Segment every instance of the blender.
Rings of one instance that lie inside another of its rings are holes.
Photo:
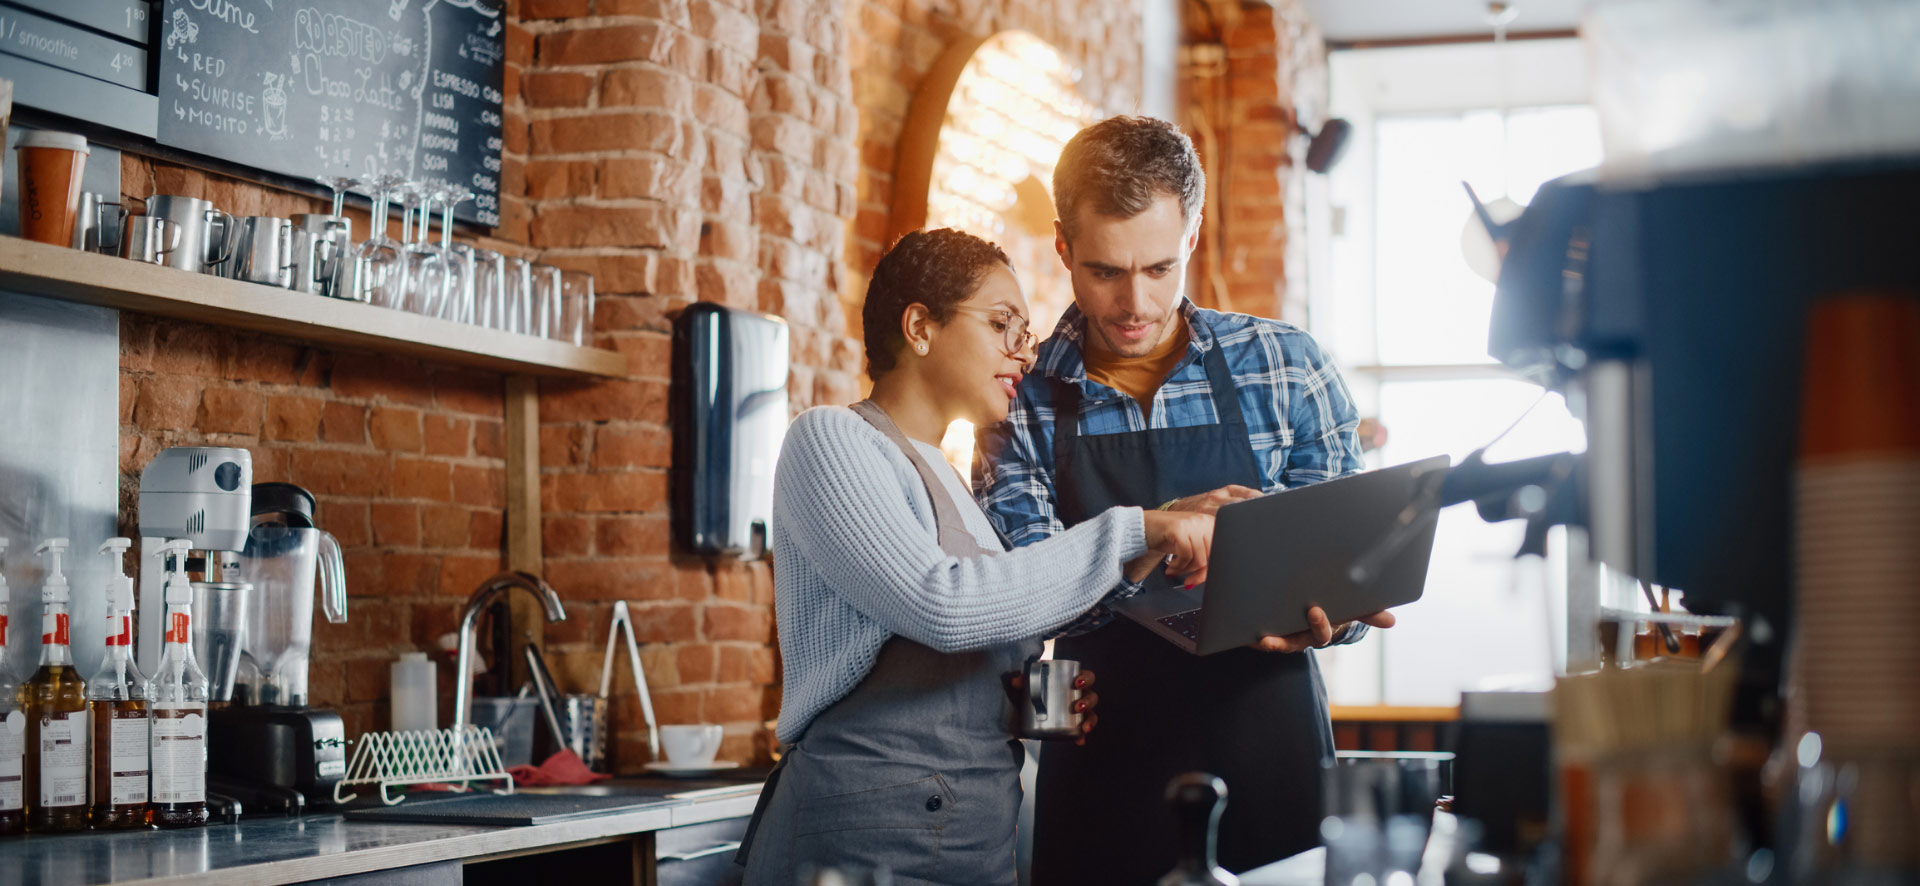
[[[232,704],[209,715],[210,777],[226,791],[241,793],[260,807],[295,813],[308,804],[330,804],[333,785],[343,777],[346,764],[344,722],[335,710],[308,706],[308,673],[316,591],[328,622],[346,622],[345,572],[337,541],[314,524],[315,501],[306,489],[287,483],[259,483],[252,486],[251,524],[239,562],[239,576],[253,589]]]
[[[164,616],[165,542],[182,538],[190,544],[185,567],[193,581],[193,638],[196,660],[206,669],[211,700],[227,701],[232,695],[252,591],[239,577],[240,555],[248,539],[252,473],[250,453],[244,449],[220,447],[173,447],[162,451],[142,472],[139,496],[141,554],[137,667],[144,673],[153,673],[160,659]]]

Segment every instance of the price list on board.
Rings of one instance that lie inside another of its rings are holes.
[[[159,142],[228,161],[297,177],[397,175],[431,187],[447,186],[473,191],[475,198],[459,207],[459,217],[491,226],[498,223],[505,31],[501,0],[164,0],[154,50],[158,54]]]

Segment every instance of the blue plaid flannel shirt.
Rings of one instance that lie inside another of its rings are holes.
[[[1361,472],[1363,465],[1356,429],[1359,419],[1342,378],[1307,332],[1284,322],[1199,308],[1184,297],[1180,308],[1191,332],[1187,353],[1154,395],[1150,421],[1131,396],[1087,379],[1081,349],[1086,323],[1077,307],[1069,307],[1050,338],[1040,344],[1034,369],[1023,381],[1005,421],[979,432],[973,482],[976,498],[995,526],[1016,546],[1028,545],[1064,530],[1053,502],[1054,378],[1077,385],[1081,393],[1081,434],[1089,436],[1163,428],[1218,424],[1203,360],[1209,349],[1222,347],[1250,434],[1250,439],[1266,493]],[[1139,592],[1139,583],[1124,583],[1086,614],[1060,631],[1062,635],[1088,632],[1112,619],[1110,604]],[[1357,623],[1338,642],[1355,642],[1367,631]],[[1139,502],[1142,507],[1153,508],[1160,502]]]

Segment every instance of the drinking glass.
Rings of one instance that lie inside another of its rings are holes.
[[[505,263],[503,310],[503,330],[521,334],[532,334],[534,294],[531,263],[522,258],[507,257]]]
[[[561,281],[560,269],[554,266],[534,263],[531,268],[532,315],[529,334],[544,338],[562,339],[560,317]]]
[[[591,338],[593,327],[594,299],[594,283],[591,273],[575,270],[562,270],[560,276],[561,309],[560,316],[560,339],[577,346],[584,346]]]
[[[507,259],[501,253],[486,249],[470,248],[473,262],[472,290],[473,294],[473,317],[470,322],[492,329],[507,329],[506,321]]]
[[[343,217],[344,201],[346,193],[362,184],[361,180],[353,177],[329,175],[319,175],[313,177],[317,182],[332,189],[331,214],[336,217]]]
[[[386,235],[388,214],[395,191],[404,181],[403,177],[392,174],[380,174],[367,183],[372,188],[368,193],[373,202],[368,238],[353,247],[349,269],[351,282],[347,289],[353,299],[389,308],[398,308],[403,306],[405,259],[402,243]]]
[[[443,260],[447,262],[447,296],[444,300],[440,316],[451,321],[471,324],[475,322],[475,292],[474,287],[475,249],[467,244],[457,244],[452,241],[452,233],[455,207],[460,203],[474,198],[475,194],[470,190],[446,185],[434,192],[442,211],[439,250]]]
[[[405,255],[405,308],[411,312],[428,316],[438,316],[446,295],[447,265],[436,247],[427,242],[427,220],[430,214],[432,194],[418,182],[406,182],[398,194],[403,203],[403,227],[406,239],[402,249]]]

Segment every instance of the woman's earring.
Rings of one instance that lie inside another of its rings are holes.
[[[923,355],[927,353],[928,347],[926,343],[922,342],[916,344],[916,350],[918,353]]]

